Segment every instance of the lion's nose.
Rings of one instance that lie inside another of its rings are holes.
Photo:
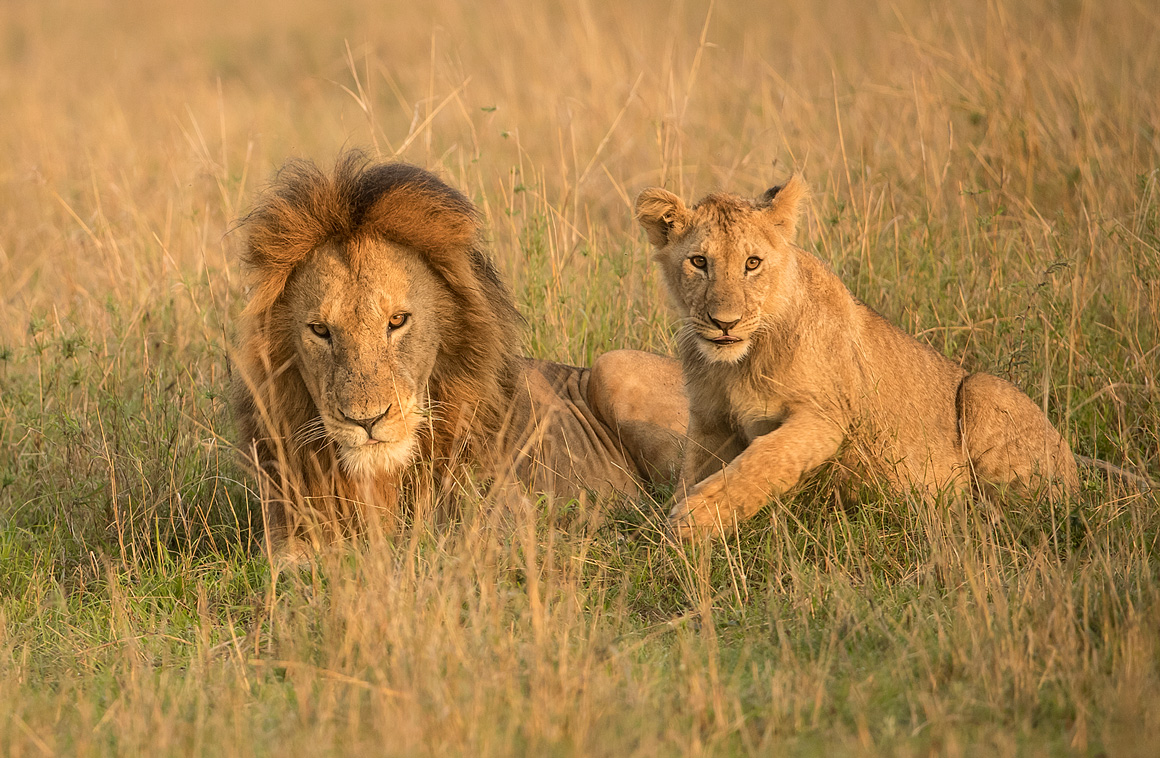
[[[391,404],[384,411],[376,416],[362,419],[354,418],[343,413],[343,417],[345,421],[352,423],[361,427],[366,431],[368,437],[373,437],[372,430],[373,426],[390,412]]]
[[[709,319],[724,333],[728,333],[729,329],[737,325],[741,319],[739,318],[729,321],[720,320],[710,314]]]

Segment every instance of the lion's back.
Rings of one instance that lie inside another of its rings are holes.
[[[590,491],[602,496],[638,491],[640,474],[606,424],[600,420],[588,400],[588,386],[591,376],[590,369],[534,359],[522,359],[507,424],[501,439],[504,450],[501,460],[510,461],[516,477],[534,491],[550,492],[562,497],[579,497]]]

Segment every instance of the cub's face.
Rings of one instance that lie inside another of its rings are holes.
[[[802,181],[796,174],[783,188],[774,188],[755,201],[721,193],[707,196],[689,211],[678,197],[660,188],[646,190],[637,198],[636,215],[655,249],[655,258],[661,265],[666,285],[684,320],[683,338],[690,343],[710,362],[740,362],[748,353],[753,340],[771,311],[775,311],[793,274],[792,239],[801,200],[806,191]]]
[[[316,421],[295,432],[294,444],[302,445],[318,439],[329,439],[336,445],[340,465],[351,475],[370,474],[396,469],[410,462],[427,407],[425,387],[434,367],[447,323],[446,304],[452,299],[448,288],[419,256],[404,248],[375,240],[360,240],[341,247],[332,244],[318,249],[291,277],[278,315],[281,331],[296,349],[297,365],[318,413]]]

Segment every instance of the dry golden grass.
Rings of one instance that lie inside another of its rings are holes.
[[[325,163],[352,145],[436,169],[485,209],[496,255],[528,317],[528,353],[582,363],[611,346],[668,351],[672,323],[629,206],[637,190],[660,183],[689,199],[716,188],[755,193],[800,167],[817,192],[800,241],[837,270],[857,296],[968,367],[1010,377],[1041,403],[1078,452],[1159,477],[1160,438],[1160,13],[1146,2],[840,2],[809,8],[748,3],[334,3],[94,3],[15,1],[0,4],[0,700],[0,751],[10,755],[135,753],[640,754],[1149,754],[1160,741],[1159,499],[1088,468],[1085,498],[1069,509],[933,510],[868,490],[858,507],[836,508],[823,483],[772,509],[762,524],[711,551],[683,553],[659,544],[653,503],[621,504],[599,514],[558,503],[515,513],[486,502],[448,528],[422,526],[321,560],[308,570],[273,574],[253,547],[259,530],[247,484],[229,449],[227,344],[240,295],[231,227],[274,168],[293,155]]]

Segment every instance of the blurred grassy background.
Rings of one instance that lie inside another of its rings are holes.
[[[1126,753],[1160,743],[1160,600],[1157,589],[1158,500],[1088,474],[1086,499],[1069,512],[932,513],[874,492],[855,510],[836,509],[822,486],[781,505],[737,542],[698,556],[655,546],[645,512],[495,514],[483,505],[456,534],[425,533],[330,560],[301,575],[273,576],[253,547],[261,526],[229,444],[227,344],[242,296],[233,225],[273,171],[290,156],[326,163],[350,146],[434,168],[484,209],[495,254],[528,318],[527,353],[582,364],[610,346],[669,351],[672,321],[629,207],[642,187],[661,184],[690,200],[716,188],[755,194],[799,167],[817,191],[799,242],[831,264],[858,297],[969,368],[1010,377],[1043,406],[1079,452],[1158,477],[1160,454],[1160,14],[1147,2],[844,2],[776,7],[761,3],[274,3],[13,0],[0,5],[0,687],[0,749],[7,753],[162,752],[609,753]]]

